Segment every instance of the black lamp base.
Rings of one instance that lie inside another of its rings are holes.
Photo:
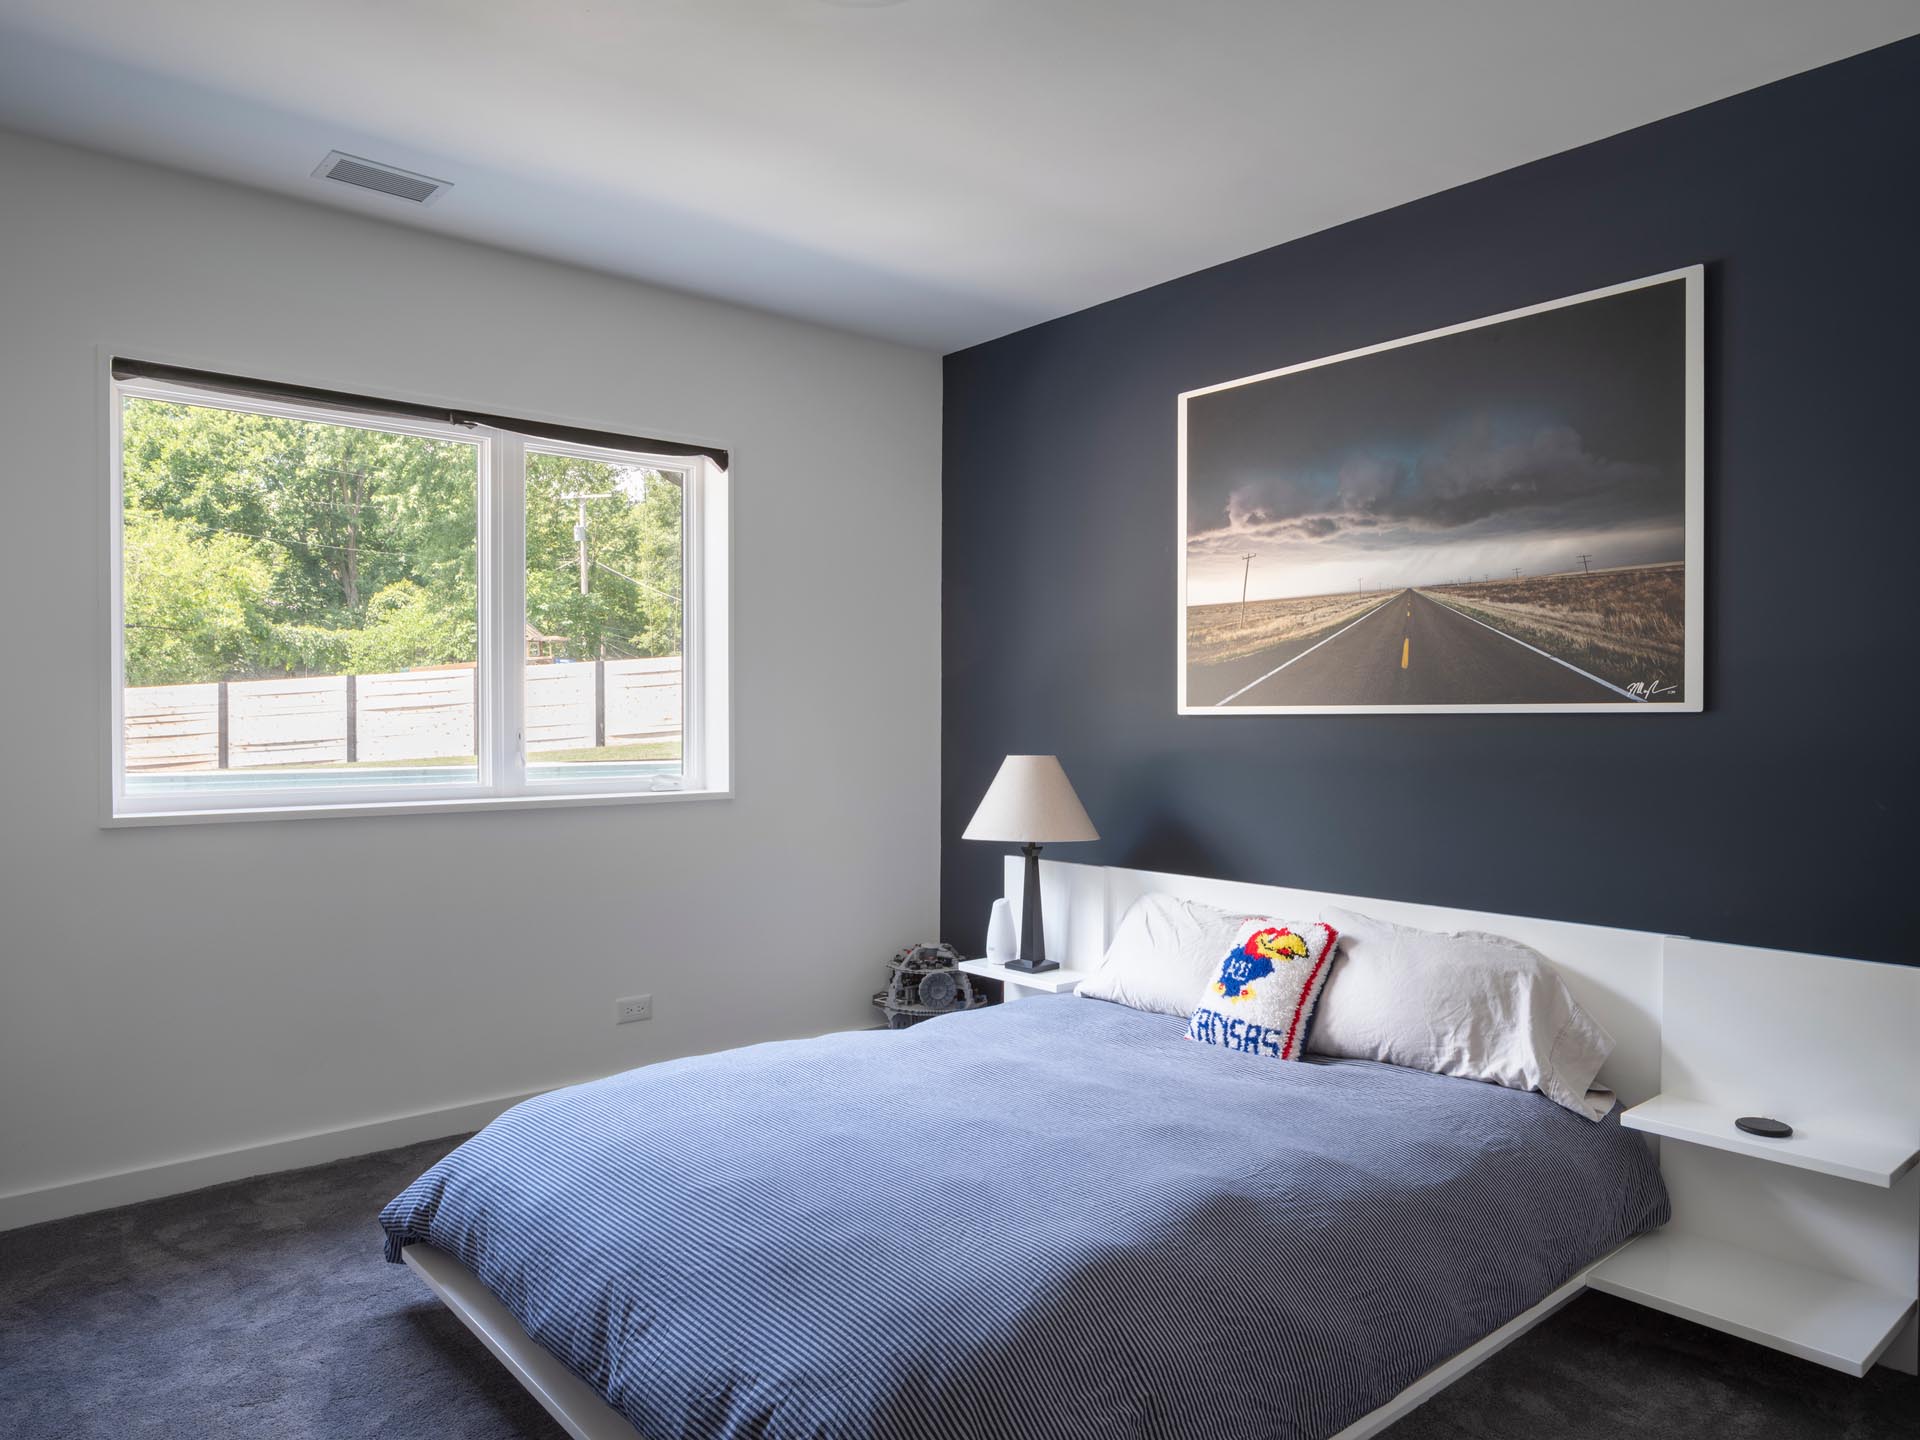
[[[1046,953],[1039,870],[1040,844],[1029,843],[1022,846],[1024,862],[1022,909],[1022,933],[1017,958],[1005,962],[1007,968],[1025,973],[1040,973],[1060,968],[1057,962],[1048,959]]]
[[[1002,962],[1004,968],[1025,973],[1040,973],[1060,969],[1059,962],[1046,959],[1013,958]]]

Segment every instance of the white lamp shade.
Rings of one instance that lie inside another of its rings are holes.
[[[1055,755],[1008,755],[963,834],[964,839],[1029,844],[1093,841],[1099,836]]]

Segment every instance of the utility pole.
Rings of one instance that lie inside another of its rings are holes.
[[[1577,557],[1582,565],[1584,574],[1590,575],[1590,569],[1589,562],[1591,558],[1589,554],[1583,553]]]
[[[1243,555],[1243,575],[1242,622],[1245,623],[1251,560],[1256,557],[1252,552],[1248,552]]]
[[[589,593],[589,574],[588,531],[586,501],[604,498],[612,498],[613,492],[590,493],[574,492],[563,495],[559,498],[578,502],[578,519],[573,533],[578,546],[579,592],[583,597]]]
[[[1521,568],[1515,567],[1512,572],[1514,579],[1517,580],[1521,577]]]

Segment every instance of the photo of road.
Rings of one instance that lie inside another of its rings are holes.
[[[1639,698],[1411,588],[1391,593],[1376,607],[1328,635],[1303,637],[1230,662],[1193,668],[1189,682],[1189,704],[1218,706],[1333,705],[1348,706],[1639,703]]]
[[[1179,705],[1182,713],[1476,709],[1695,711],[1701,709],[1703,448],[1699,364],[1703,272],[1695,266],[1339,355],[1202,387],[1180,395]]]

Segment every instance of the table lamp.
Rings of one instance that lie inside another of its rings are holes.
[[[1020,844],[1025,859],[1021,935],[1017,958],[1006,962],[1007,968],[1032,974],[1057,969],[1059,964],[1046,958],[1038,859],[1042,844],[1096,840],[1098,835],[1055,755],[1008,755],[963,834],[964,839]]]

